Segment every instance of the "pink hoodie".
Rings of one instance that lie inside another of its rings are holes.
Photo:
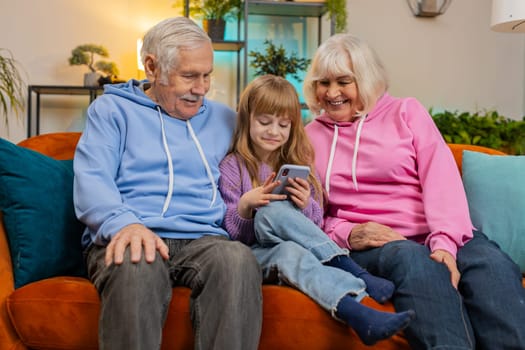
[[[325,232],[341,247],[349,248],[348,237],[354,225],[371,221],[383,224],[410,239],[428,245],[432,251],[443,249],[456,256],[457,250],[472,238],[472,229],[466,197],[460,176],[451,152],[427,111],[415,98],[394,98],[385,93],[378,101],[370,113],[354,122],[336,123],[324,114],[316,118],[305,127],[316,151],[316,167],[328,196],[328,202],[324,225]]]

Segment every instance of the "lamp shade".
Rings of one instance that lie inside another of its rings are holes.
[[[491,29],[498,32],[506,32],[525,33],[525,0],[493,0],[492,4],[492,8]]]

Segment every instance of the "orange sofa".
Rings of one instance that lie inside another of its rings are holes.
[[[86,278],[62,276],[50,278],[30,283],[15,290],[10,252],[5,230],[0,212],[0,349],[5,350],[40,349],[97,349],[97,334],[99,310],[99,297],[93,285]],[[260,349],[299,349],[320,350],[357,349],[408,350],[409,346],[401,333],[370,347],[363,345],[352,330],[337,321],[310,299],[298,291],[284,286],[263,285],[264,316]],[[173,296],[164,330],[162,349],[193,349],[193,334],[189,314],[189,288],[176,287],[173,292]],[[71,159],[80,133],[66,132],[41,135],[23,141],[18,145],[35,150],[57,159]],[[467,149],[496,154],[502,154],[498,151],[472,146],[450,145],[457,162],[461,165],[462,150]],[[383,310],[394,311],[391,304],[380,305],[372,302],[370,305]]]

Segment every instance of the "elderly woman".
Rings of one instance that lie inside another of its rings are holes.
[[[475,230],[471,222],[465,193],[452,154],[425,108],[415,98],[396,98],[389,95],[387,77],[382,64],[372,49],[359,39],[349,34],[336,34],[319,46],[305,80],[304,92],[309,108],[318,115],[305,129],[316,149],[316,167],[328,196],[323,230],[340,246],[351,250],[351,257],[373,274],[393,281],[397,288],[392,299],[397,311],[414,309],[417,317],[404,332],[413,349],[525,349],[525,295],[518,266],[481,232]]]

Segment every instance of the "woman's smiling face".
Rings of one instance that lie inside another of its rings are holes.
[[[316,82],[316,96],[322,109],[324,109],[331,119],[340,122],[353,120],[358,111],[362,109],[362,106],[358,99],[359,94],[357,85],[353,76],[347,75],[349,76],[327,77],[320,79]]]

